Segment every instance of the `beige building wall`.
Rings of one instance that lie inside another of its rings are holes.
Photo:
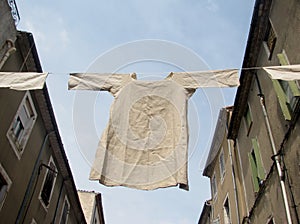
[[[238,88],[228,132],[228,138],[233,140],[232,156],[233,168],[236,186],[236,199],[238,203],[239,223],[288,223],[287,209],[291,215],[291,223],[298,223],[300,211],[300,173],[299,165],[300,155],[299,151],[300,145],[300,123],[299,119],[300,113],[300,100],[299,81],[287,84],[271,80],[267,74],[261,69],[243,70],[240,79],[241,84]],[[256,0],[243,66],[247,68],[278,65],[295,64],[300,64],[300,47],[299,43],[300,25],[300,2],[295,0],[282,1],[278,0]],[[220,179],[218,159],[213,162],[213,169],[208,176],[212,179],[213,174],[215,174],[218,188],[217,196],[212,197],[212,205],[211,214],[215,220],[219,213],[219,223],[225,223],[222,219],[222,200],[226,194],[231,195],[234,187],[230,182],[227,172],[223,183]],[[279,181],[283,179],[288,203],[286,207],[283,198],[283,190]],[[277,157],[284,175],[280,178],[274,161]],[[225,142],[222,143],[223,149],[226,152]],[[272,138],[275,142],[272,148]],[[231,168],[226,165],[226,171]],[[270,128],[266,125],[269,120]],[[220,155],[220,150],[216,157]]]
[[[240,213],[244,214],[245,206],[241,175],[234,149],[234,142],[228,139],[227,138],[227,129],[230,119],[232,108],[224,108],[220,111],[219,120],[215,132],[205,169],[203,175],[210,177],[211,195],[211,201],[209,199],[210,213],[205,215],[202,214],[199,223],[203,222],[209,214],[212,222],[225,224],[226,223],[239,223],[240,217]],[[214,181],[216,184],[216,193],[214,189]],[[225,112],[227,116],[221,116]]]
[[[79,190],[78,193],[79,197],[83,210],[87,223],[94,224],[103,224],[105,223],[102,203],[101,194],[93,191],[87,191]]]
[[[93,218],[95,207],[95,200],[96,194],[95,192],[85,191],[78,191],[79,198],[82,206],[85,217],[88,223],[92,223],[94,216]]]
[[[221,221],[220,223],[224,223],[224,204],[227,199],[229,203],[229,209],[230,219],[236,219],[236,214],[235,205],[233,187],[232,176],[232,172],[229,155],[229,149],[227,146],[227,141],[224,137],[224,140],[219,152],[217,155],[217,158],[214,169],[214,174],[216,178],[217,186],[217,193],[213,196],[212,197],[213,216],[213,220],[218,219],[218,216]],[[221,173],[220,166],[220,157],[223,152],[225,164],[225,170],[223,174]]]
[[[11,47],[7,41],[12,41],[12,43],[15,42],[16,36],[16,29],[14,20],[12,17],[10,12],[11,10],[10,6],[8,5],[8,1],[0,1],[0,13],[1,17],[0,24],[1,29],[0,36],[0,59],[2,59],[9,49]],[[0,66],[1,64],[1,60],[0,61]],[[1,69],[1,65],[0,67]]]
[[[44,89],[31,91],[17,91],[4,88],[0,88],[0,116],[1,120],[0,133],[0,223],[86,223],[77,193],[76,187],[67,160],[58,130],[50,100],[46,86]],[[0,41],[6,50],[6,38],[11,38],[16,51],[4,55],[0,53],[0,71],[30,72],[42,72],[42,70],[31,33],[17,31],[11,27],[11,18],[10,8],[6,5],[8,1],[1,1],[0,6]],[[42,194],[45,185],[51,187],[47,194],[47,200]],[[48,183],[50,179],[54,180],[51,184]],[[10,21],[7,23],[1,23],[4,21]]]
[[[231,136],[237,135],[235,151],[240,160],[244,190],[244,196],[246,199],[246,209],[243,215],[244,217],[243,222],[260,223],[266,223],[270,222],[281,223],[287,223],[287,217],[280,185],[280,179],[276,168],[274,164],[274,154],[271,143],[270,134],[273,136],[276,154],[280,152],[280,162],[282,171],[287,171],[284,178],[285,186],[288,198],[288,205],[293,223],[299,222],[299,199],[300,191],[299,185],[300,181],[299,176],[299,150],[300,146],[299,135],[299,97],[294,97],[296,103],[290,119],[285,116],[278,97],[278,90],[276,90],[272,80],[268,76],[262,69],[253,71],[247,71],[243,72],[242,76],[253,76],[251,82],[243,83],[239,88],[237,95],[242,97],[237,99],[235,103],[233,123],[232,127],[239,122],[238,129],[231,129]],[[275,0],[271,1],[267,0],[257,0],[257,5],[259,8],[253,18],[252,28],[249,35],[248,46],[248,50],[246,54],[244,64],[256,67],[278,65],[282,65],[282,57],[290,64],[300,64],[300,59],[299,55],[300,49],[298,42],[298,35],[300,31],[300,2],[293,0],[284,1]],[[254,188],[253,172],[249,158],[249,154],[254,150],[252,139],[257,139],[257,142],[261,158],[257,159],[261,162],[264,176],[261,180],[258,190]],[[274,32],[276,39],[275,45],[272,55],[267,45],[267,41],[266,37],[268,24],[270,24]],[[271,131],[268,130],[266,121],[261,104],[261,96],[263,96]],[[248,104],[252,120],[252,124],[250,129],[245,115]],[[238,117],[238,113],[244,113],[242,117]],[[242,98],[247,99],[246,103],[242,102]],[[251,86],[247,91],[247,85]]]

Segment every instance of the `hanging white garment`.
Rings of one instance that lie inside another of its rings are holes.
[[[291,81],[300,80],[300,65],[288,65],[286,66],[281,66],[263,67],[263,68],[269,75],[272,79],[278,79],[287,81]]]
[[[148,190],[179,185],[183,189],[188,190],[187,157],[188,142],[187,107],[188,100],[198,87],[229,87],[238,85],[238,70],[228,70],[224,71],[218,71],[183,73],[171,73],[165,80],[155,81],[136,80],[135,74],[103,74],[79,73],[70,75],[69,84],[69,89],[104,90],[111,92],[115,99],[111,108],[109,122],[99,142],[95,158],[90,175],[90,180],[98,180],[106,186],[125,186],[139,189]]]
[[[45,83],[48,73],[43,73],[23,72],[0,72],[0,87],[4,88],[8,88],[16,90],[25,90],[42,89]]]

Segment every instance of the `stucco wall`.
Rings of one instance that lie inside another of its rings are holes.
[[[5,45],[6,40],[10,39],[11,40],[14,42],[16,39],[16,30],[15,26],[14,21],[10,12],[11,9],[10,8],[7,2],[7,0],[3,0],[1,1],[0,2],[0,25],[1,29],[0,36],[0,60],[4,55],[7,49],[7,48]]]
[[[262,108],[260,104],[260,97],[256,94],[260,93],[258,85],[254,78],[249,94],[248,101],[251,109],[253,120],[253,126],[248,137],[246,133],[246,126],[245,121],[241,122],[237,141],[239,153],[241,158],[242,168],[244,179],[245,193],[249,210],[253,212],[251,218],[251,223],[265,223],[272,215],[276,223],[286,223],[286,217],[283,205],[282,194],[276,169],[270,170],[273,163],[271,156],[274,154],[271,147],[270,140],[267,130]],[[261,43],[257,66],[279,65],[277,54],[285,52],[291,64],[300,64],[300,47],[299,43],[300,21],[300,2],[295,0],[279,1],[281,0],[274,0],[270,12],[270,20],[277,36],[277,42],[271,60],[269,60],[267,52],[262,41]],[[256,70],[262,92],[264,96],[266,108],[270,122],[271,130],[275,142],[275,146],[277,153],[281,146],[289,127],[289,121],[285,120],[275,91],[271,80],[263,70]],[[292,182],[292,190],[297,205],[299,205],[299,185],[300,181],[299,176],[300,172],[299,165],[299,150],[300,146],[299,133],[299,120],[295,128],[284,147],[285,164],[288,171],[290,182]],[[251,140],[252,137],[257,137],[264,169],[266,175],[272,171],[263,194],[257,198],[258,194],[254,192],[248,155],[252,147]],[[291,194],[289,192],[289,187],[286,180],[286,187],[288,191],[289,201],[292,217],[295,222],[295,213],[292,208]]]
[[[83,212],[84,210],[85,217],[88,223],[91,223],[94,217],[93,218],[95,207],[95,199],[96,193],[92,192],[82,191],[78,191],[79,198],[82,206]]]

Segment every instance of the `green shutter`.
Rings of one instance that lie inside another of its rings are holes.
[[[259,185],[257,177],[257,169],[256,164],[253,157],[251,153],[249,153],[248,156],[249,158],[249,162],[251,167],[252,177],[254,189],[255,192],[258,192],[259,188]]]
[[[290,81],[288,82],[291,90],[294,96],[300,96],[300,91],[295,81]],[[289,65],[289,64],[284,54],[282,53],[278,54],[277,55],[277,56],[281,65]]]
[[[300,91],[295,81],[290,81],[288,82],[291,90],[293,94],[293,96],[296,96],[294,97],[299,96],[300,96]]]
[[[291,114],[289,109],[288,106],[286,95],[280,84],[278,80],[271,80],[273,81],[273,85],[278,97],[280,106],[282,110],[283,114],[285,118],[285,120],[291,120]],[[280,64],[283,65],[287,65],[289,64],[284,54],[282,53],[276,55],[278,59]]]
[[[252,144],[253,146],[256,159],[257,169],[258,177],[260,180],[264,180],[265,179],[265,175],[264,168],[262,164],[262,161],[260,152],[258,143],[256,138],[255,138],[253,139],[252,140]]]
[[[252,121],[252,118],[249,105],[247,105],[246,119],[248,127],[249,129]]]
[[[291,114],[287,104],[286,97],[286,95],[281,86],[278,80],[274,80],[274,79],[272,80],[274,88],[278,98],[281,109],[285,118],[285,120],[291,120]]]
[[[280,64],[283,65],[289,65],[289,64],[284,54],[282,53],[278,54],[277,53],[277,57],[278,59]]]

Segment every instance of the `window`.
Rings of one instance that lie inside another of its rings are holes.
[[[214,224],[220,224],[220,218],[218,217],[211,222]]]
[[[268,219],[267,224],[275,224],[274,219],[272,217]]]
[[[2,207],[6,198],[8,192],[11,186],[12,182],[4,169],[0,163],[0,211]]]
[[[215,197],[217,193],[217,189],[216,178],[215,174],[214,174],[211,180],[212,195],[214,197]]]
[[[299,87],[295,81],[294,81],[273,80],[272,80],[274,88],[276,92],[279,102],[282,111],[285,118],[285,120],[291,120],[297,103],[299,101],[300,93]],[[287,65],[289,64],[288,59],[284,51],[282,53],[277,55],[278,59],[279,59],[280,65]]]
[[[263,42],[264,45],[268,55],[268,59],[271,60],[274,49],[276,44],[276,40],[277,40],[276,34],[270,20],[268,22],[267,28]]]
[[[69,212],[70,208],[70,206],[69,202],[67,198],[65,198],[64,203],[64,204],[61,216],[60,223],[60,224],[64,224],[67,223],[68,219]]]
[[[256,138],[252,139],[252,149],[250,153],[249,154],[249,160],[252,172],[252,177],[254,189],[255,192],[258,192],[261,184],[265,177],[265,174],[264,169],[262,163],[261,157],[259,149],[259,146]]]
[[[43,205],[47,208],[50,202],[50,201],[55,183],[57,170],[52,158],[51,156],[49,163],[48,162],[48,166],[42,166],[45,167],[47,169],[45,177],[43,184],[42,190],[40,194],[40,200],[41,200]]]
[[[229,224],[231,223],[230,212],[229,202],[228,197],[227,197],[225,201],[223,206],[224,216],[224,222],[225,224]]]
[[[247,135],[248,137],[253,123],[253,121],[252,116],[249,104],[247,104],[246,110],[244,116],[245,123],[246,125],[246,129]]]
[[[221,179],[223,179],[225,174],[225,163],[224,156],[223,147],[220,153],[219,160],[220,169]]]
[[[20,159],[24,149],[28,140],[34,124],[37,117],[37,114],[32,101],[29,91],[27,91],[21,103],[15,116],[7,133],[7,137],[18,158],[19,159]]]

